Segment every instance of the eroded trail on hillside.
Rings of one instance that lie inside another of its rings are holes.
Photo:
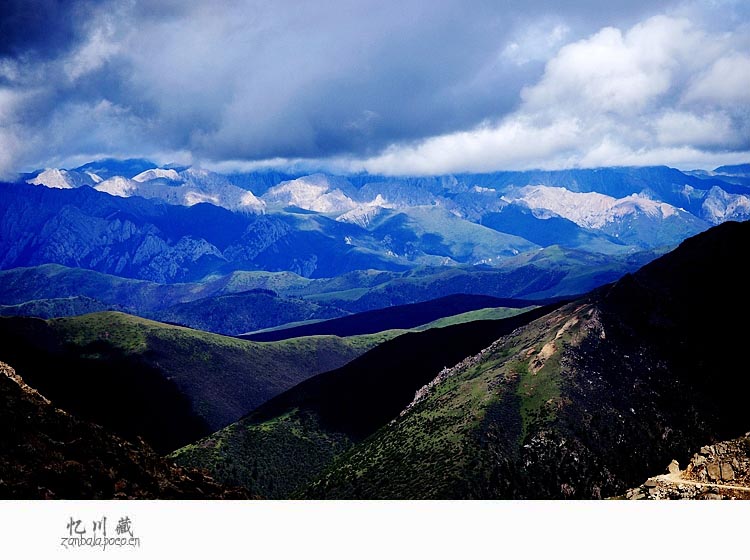
[[[678,473],[671,473],[657,476],[656,478],[673,484],[683,484],[696,486],[697,488],[701,488],[705,487],[710,488],[720,488],[744,491],[750,493],[750,487],[747,486],[731,485],[709,482],[702,482],[683,478],[681,474],[685,471],[681,471]]]

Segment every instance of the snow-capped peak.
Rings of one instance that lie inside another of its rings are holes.
[[[96,183],[102,180],[94,174],[87,174],[55,168],[47,168],[35,177],[26,181],[29,184],[44,186],[52,188],[66,189],[75,188],[88,184]]]
[[[641,213],[654,218],[667,218],[678,215],[680,210],[669,204],[653,200],[642,194],[634,194],[618,199],[611,196],[593,192],[585,193],[573,192],[561,187],[537,186],[527,186],[506,195],[502,198],[509,202],[519,202],[534,210],[548,210],[583,227],[598,229],[627,215]]]
[[[104,180],[99,175],[93,172],[89,171],[85,171],[85,175],[86,175],[96,184],[100,183]]]
[[[357,206],[354,200],[345,194],[344,189],[350,186],[347,181],[341,180],[322,174],[314,174],[289,181],[285,181],[270,189],[263,197],[267,203],[286,206],[293,206],[308,210],[325,213],[340,213],[349,211]]]
[[[337,217],[336,220],[342,222],[352,223],[364,228],[368,228],[371,224],[374,218],[378,216],[385,208],[394,208],[394,205],[389,203],[380,193],[372,201],[362,204]]]
[[[95,187],[96,190],[110,194],[114,196],[127,197],[134,195],[137,191],[139,186],[135,181],[121,176],[115,176],[97,184]]]
[[[157,168],[151,169],[142,172],[133,177],[132,180],[138,182],[145,182],[161,178],[168,179],[174,181],[180,181],[180,175],[173,169],[166,169]]]
[[[731,220],[745,221],[750,217],[750,196],[737,194],[732,194],[728,193],[719,187],[714,186],[709,191],[701,207],[701,214],[703,218],[714,224],[718,224],[724,221]]]

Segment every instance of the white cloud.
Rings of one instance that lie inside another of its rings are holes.
[[[21,148],[22,144],[17,134],[18,130],[14,127],[0,125],[0,154],[0,180],[12,180],[16,177],[17,173],[13,168],[16,159],[22,152]]]
[[[381,173],[404,174],[427,174],[476,170],[546,168],[575,166],[634,165],[666,164],[692,167],[747,160],[749,114],[744,104],[750,97],[750,55],[736,53],[737,42],[731,32],[709,41],[707,32],[683,18],[655,16],[624,31],[609,26],[582,40],[563,46],[547,64],[541,80],[522,91],[520,108],[495,124],[431,138],[414,145],[394,145],[380,155],[363,162],[364,168]],[[723,105],[723,109],[710,108],[706,102]]]
[[[704,147],[723,146],[740,140],[737,133],[734,129],[730,118],[726,113],[718,112],[713,112],[705,114],[700,114],[684,111],[665,111],[655,122],[656,137],[660,145],[673,146],[699,146]]]
[[[670,19],[662,16],[653,18],[634,27],[624,34],[618,29],[607,27],[589,38],[564,46],[547,65],[545,73],[540,82],[522,92],[527,110],[542,111],[548,108],[556,114],[560,112],[611,112],[627,115],[639,113],[653,100],[668,92],[672,84],[672,74],[695,45],[697,37],[688,21]]]
[[[115,32],[114,27],[108,19],[102,19],[86,41],[64,62],[64,69],[70,81],[75,81],[89,73],[102,67],[108,59],[120,52],[121,46],[114,38]]]
[[[701,101],[720,105],[733,107],[739,104],[750,104],[750,54],[734,52],[722,57],[717,60],[704,72],[693,81],[685,95],[685,101]]]
[[[575,147],[580,130],[578,122],[574,120],[560,120],[546,126],[537,126],[528,119],[520,117],[506,120],[500,126],[485,126],[475,130],[444,135],[432,138],[414,147],[392,147],[381,155],[363,162],[363,166],[372,172],[395,174],[438,174],[459,171],[488,171],[516,167],[520,161],[526,166],[545,166],[554,160],[556,165],[562,153]]]
[[[501,55],[515,64],[521,66],[534,61],[547,61],[559,48],[570,32],[569,26],[562,22],[550,21],[543,20],[524,27],[514,35],[511,41],[507,43],[502,51]]]

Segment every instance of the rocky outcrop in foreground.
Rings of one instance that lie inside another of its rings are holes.
[[[249,497],[245,490],[224,488],[199,470],[179,467],[157,455],[141,440],[134,443],[110,434],[100,426],[80,420],[58,408],[37,391],[29,386],[6,364],[0,361],[0,499],[35,499],[50,498],[73,499],[108,499],[129,498],[152,499],[213,499],[220,498],[237,499]]]
[[[703,447],[694,454],[685,469],[681,470],[679,464],[674,460],[670,463],[666,474],[650,478],[642,485],[627,492],[625,498],[634,500],[651,499],[750,499],[750,431],[743,437]]]

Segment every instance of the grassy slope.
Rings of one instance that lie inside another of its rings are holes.
[[[405,304],[439,298],[451,294],[480,294],[520,299],[539,299],[581,294],[619,278],[626,273],[633,271],[670,249],[666,248],[623,255],[601,255],[555,246],[550,246],[538,251],[530,251],[502,261],[495,268],[483,267],[416,270],[365,290],[354,289],[307,295],[309,299],[322,302],[353,312]]]
[[[10,305],[0,305],[0,316],[29,316],[47,319],[57,317],[74,316],[115,309],[119,306],[108,305],[89,297],[83,296],[71,296],[69,297],[32,300],[23,303]]]
[[[473,485],[481,484],[483,454],[477,452],[477,433],[500,411],[503,432],[510,446],[516,449],[523,443],[531,425],[542,419],[550,420],[560,398],[559,352],[562,345],[577,338],[578,331],[568,318],[572,307],[566,306],[501,339],[475,356],[468,358],[442,375],[443,379],[429,390],[426,397],[412,404],[404,414],[343,456],[339,457],[328,471],[306,491],[305,496],[339,498],[363,497],[388,499],[481,497],[480,490]],[[506,409],[509,403],[516,412],[509,415]]]
[[[231,335],[236,335],[257,329],[309,319],[328,319],[346,314],[341,310],[299,298],[284,298],[270,292],[260,292],[256,291],[222,295],[174,305],[155,314],[159,320],[175,323],[210,332]]]
[[[64,298],[79,295],[95,299],[113,308],[155,318],[155,313],[175,304],[191,302],[200,299],[258,289],[273,290],[283,297],[296,297],[351,312],[357,312],[424,301],[458,293],[477,294],[517,298],[543,298],[582,293],[619,277],[626,272],[635,270],[667,249],[619,256],[599,255],[552,246],[539,251],[530,251],[499,262],[497,268],[457,267],[418,267],[404,273],[369,270],[351,272],[335,278],[306,279],[289,272],[236,272],[223,276],[213,276],[200,283],[171,284],[166,285],[117,277],[87,270],[51,265],[0,271],[0,304],[16,305],[33,300]]]
[[[7,365],[0,362],[0,493],[0,499],[112,499],[116,498],[171,499],[249,498],[245,492],[222,488],[199,472],[179,468],[155,454],[151,448],[140,441],[126,441],[110,433],[98,425],[86,422],[58,408],[26,383]]]
[[[144,355],[149,362],[160,362],[166,375],[174,380],[181,390],[192,397],[196,410],[214,426],[223,425],[245,414],[272,396],[281,392],[310,376],[342,365],[368,349],[368,344],[359,342],[351,343],[336,337],[313,337],[292,339],[275,343],[252,343],[234,338],[156,322],[120,313],[105,313],[88,315],[76,318],[51,320],[51,325],[67,340],[81,348],[103,337],[126,352]]]
[[[267,420],[257,422],[239,421],[200,440],[175,451],[170,457],[179,465],[206,469],[218,481],[234,481],[251,490],[252,494],[271,499],[286,499],[302,485],[328,466],[336,456],[344,452],[354,444],[351,437],[344,433],[328,430],[321,426],[316,415],[295,408]]]
[[[417,206],[404,211],[403,214],[409,217],[408,230],[419,236],[423,246],[438,255],[451,255],[460,262],[472,264],[485,260],[490,261],[499,260],[503,257],[537,248],[535,244],[523,238],[494,230],[459,218],[446,209],[435,206]],[[400,218],[398,213],[391,221]],[[387,227],[387,223],[379,228]]]
[[[457,362],[465,355],[480,350],[501,335],[544,313],[537,310],[526,316],[515,316],[501,320],[489,320],[460,323],[465,316],[457,316],[455,325],[407,334],[385,343],[340,369],[308,380],[265,404],[242,420],[202,440],[177,451],[173,456],[179,464],[207,468],[218,480],[247,487],[252,493],[272,498],[287,497],[331,462],[333,458],[386,423],[412,400],[415,390],[432,379],[445,365]],[[494,311],[472,312],[476,316],[495,315]],[[498,310],[497,314],[514,314],[520,310]]]
[[[273,343],[254,343],[233,338],[160,323],[116,312],[105,312],[48,321],[24,318],[0,318],[0,358],[12,363],[52,398],[62,399],[66,409],[76,412],[82,409],[102,423],[114,422],[127,431],[128,422],[136,415],[159,414],[160,403],[148,393],[157,386],[182,417],[205,424],[202,435],[230,423],[268,399],[312,375],[341,366],[368,349],[372,342],[365,340],[348,341],[335,337],[313,337]],[[156,429],[157,447],[163,450],[176,440],[158,432],[160,427],[146,424],[144,430]],[[63,375],[68,369],[80,377],[66,384]],[[202,429],[197,426],[183,435],[195,436]],[[128,391],[131,403],[122,403],[121,395]],[[179,430],[179,426],[170,426],[169,430]],[[118,415],[110,411],[113,407],[118,409]],[[49,372],[42,378],[38,371]]]
[[[519,308],[495,307],[481,309],[467,312],[435,320],[414,330],[426,330],[432,328],[440,328],[457,324],[483,320],[497,320],[507,318],[534,309],[535,305]]]

